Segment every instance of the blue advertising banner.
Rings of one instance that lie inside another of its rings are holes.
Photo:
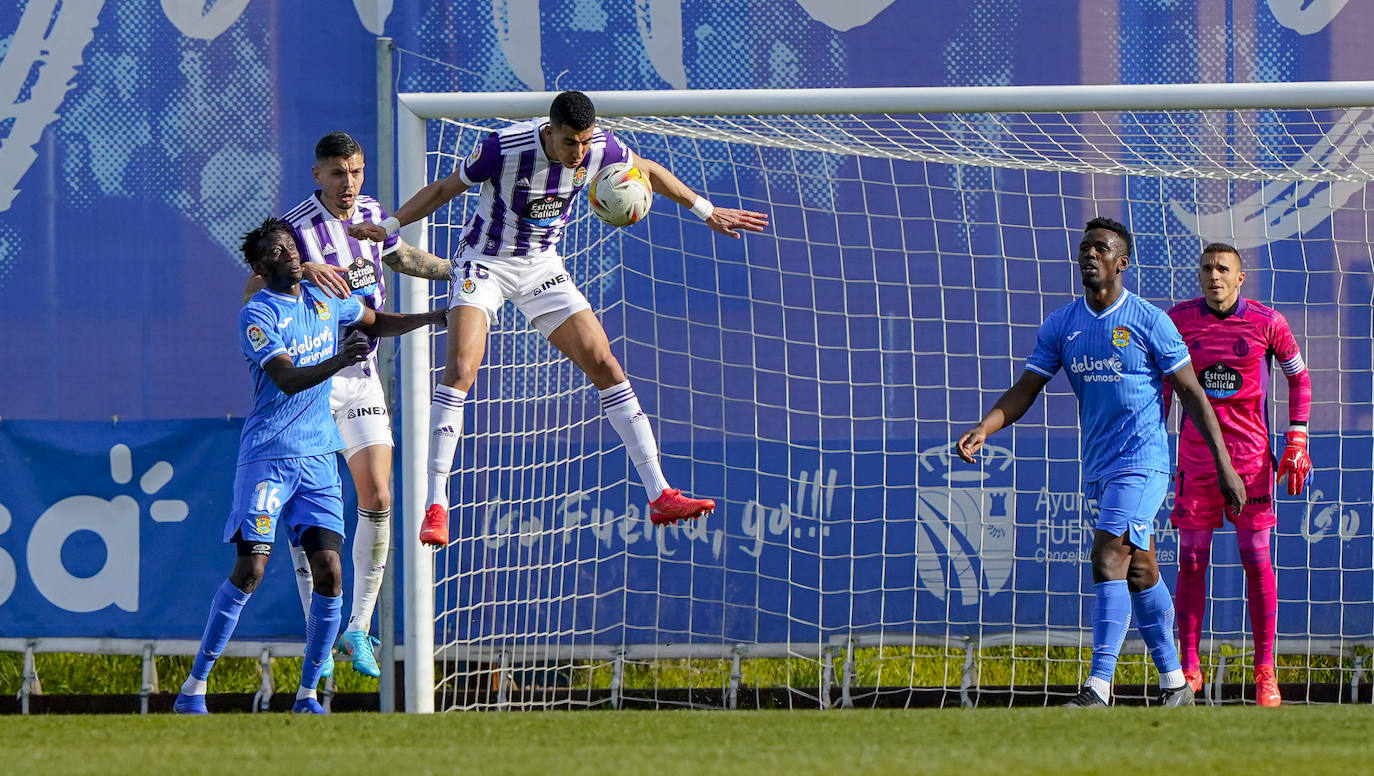
[[[728,245],[657,211],[616,248],[627,271],[588,289],[657,427],[671,478],[721,502],[711,520],[663,530],[650,527],[635,479],[609,430],[566,442],[566,459],[596,461],[535,484],[508,473],[455,483],[458,545],[439,559],[458,573],[438,593],[460,615],[438,624],[440,639],[491,640],[522,632],[593,643],[811,641],[847,630],[981,631],[1085,625],[1090,510],[1079,494],[1074,407],[1059,381],[1022,429],[995,438],[981,469],[953,463],[947,444],[1013,380],[1042,314],[1070,298],[1067,234],[1101,206],[1136,229],[1141,263],[1130,287],[1155,301],[1195,295],[1188,264],[1202,236],[1224,227],[1260,268],[1247,292],[1288,314],[1316,371],[1312,493],[1279,502],[1280,635],[1371,636],[1371,287],[1362,182],[1321,182],[1234,193],[1219,182],[1204,210],[1196,181],[1132,178],[1113,187],[1062,175],[912,165],[899,170],[816,154],[786,186],[768,178],[796,155],[773,148],[757,181],[740,185],[724,162],[691,182],[770,211],[771,231]],[[325,13],[308,3],[23,0],[0,7],[0,284],[6,372],[0,416],[0,635],[198,638],[210,597],[234,557],[220,541],[241,422],[252,394],[233,328],[247,271],[237,245],[243,232],[310,193],[315,140],[340,128],[376,148],[375,38],[394,37],[397,90],[681,89],[1278,81],[1366,78],[1374,9],[1353,3],[956,0],[932,3],[716,0],[513,0],[436,3],[353,0]],[[288,562],[276,560],[239,627],[240,638],[299,638],[302,621]],[[1244,587],[1229,532],[1215,542],[1214,631],[1244,632]],[[1171,582],[1176,546],[1164,508],[1158,520],[1161,561]],[[547,452],[523,441],[483,453],[524,462]],[[639,148],[674,159],[675,149],[645,139]],[[597,418],[595,395],[588,389],[584,415]]]

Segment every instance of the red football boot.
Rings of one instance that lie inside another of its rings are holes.
[[[656,525],[665,525],[687,519],[695,519],[706,515],[714,511],[715,501],[708,499],[696,499],[685,496],[678,489],[665,489],[656,500],[650,503],[650,521]]]
[[[1200,694],[1203,686],[1204,680],[1202,673],[1200,669],[1184,669],[1184,676],[1185,680],[1193,690],[1195,694]]]
[[[1277,707],[1281,705],[1282,701],[1275,674],[1275,668],[1271,665],[1261,665],[1255,667],[1254,674],[1256,685],[1256,703],[1262,707]]]
[[[438,547],[442,547],[448,544],[448,510],[440,504],[431,504],[427,509],[419,533],[419,537],[422,544]]]

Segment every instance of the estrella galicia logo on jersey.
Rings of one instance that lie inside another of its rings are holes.
[[[255,526],[258,533],[265,534],[269,532],[272,526],[272,521],[270,515],[263,514],[256,517]]]
[[[1112,333],[1112,342],[1114,346],[1123,347],[1129,345],[1130,339],[1130,331],[1125,327],[1116,327]]]
[[[1084,382],[1120,382],[1122,378],[1123,363],[1118,355],[1113,354],[1106,358],[1095,359],[1085,354],[1077,357],[1070,361],[1067,366],[1068,370],[1074,374],[1079,375]]]
[[[548,226],[561,217],[567,206],[568,200],[554,196],[548,196],[531,200],[526,206],[523,219],[537,226]]]
[[[261,350],[266,347],[269,343],[267,336],[261,327],[256,324],[250,324],[246,330],[246,335],[250,344],[255,352]]]
[[[471,294],[475,292],[476,288],[475,282],[470,278],[463,281],[461,289],[464,294]]]
[[[1229,397],[1237,393],[1243,385],[1243,375],[1221,362],[1201,370],[1200,381],[1206,394],[1213,398],[1224,398]]]
[[[574,173],[572,181],[575,187],[580,187],[585,183],[587,176],[587,168],[584,166],[579,166]]]
[[[346,274],[350,289],[355,292],[370,290],[377,285],[377,274],[373,263],[365,260],[362,256],[357,256],[347,269]]]
[[[1238,357],[1243,357],[1247,355],[1250,349],[1247,341],[1243,339],[1238,338],[1233,345],[1233,353]]]
[[[320,321],[328,320],[330,316],[328,305],[323,302],[318,300],[314,302],[315,309]]]

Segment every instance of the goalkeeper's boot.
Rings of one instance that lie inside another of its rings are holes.
[[[321,714],[326,714],[328,713],[318,701],[314,698],[298,698],[294,703],[292,709],[292,713]]]
[[[715,502],[709,499],[696,499],[685,496],[678,489],[665,489],[657,499],[650,503],[650,521],[656,525],[665,525],[687,519],[694,519],[708,515],[714,510]]]
[[[1275,668],[1271,665],[1255,666],[1254,673],[1256,688],[1256,703],[1262,707],[1277,707],[1281,705],[1282,700],[1275,675]]]
[[[427,509],[420,530],[419,537],[422,544],[438,547],[442,547],[448,544],[448,510],[440,504],[430,504]]]
[[[1191,686],[1187,682],[1175,688],[1162,688],[1155,704],[1165,708],[1171,708],[1195,705],[1195,694]]]
[[[1185,680],[1192,689],[1195,695],[1201,692],[1204,683],[1204,679],[1200,668],[1196,669],[1184,669],[1184,676]]]
[[[323,680],[332,676],[335,669],[335,662],[332,653],[327,655],[321,666],[321,670],[320,679]]]
[[[375,657],[374,646],[379,646],[380,642],[362,630],[349,630],[342,634],[335,645],[335,649],[342,655],[351,659],[354,670],[359,673],[371,677],[376,678],[380,676],[380,668]]]
[[[1088,686],[1084,686],[1078,695],[1063,705],[1069,708],[1106,708],[1107,704],[1095,690]]]
[[[202,694],[188,695],[183,693],[179,693],[174,701],[173,710],[176,714],[209,714],[208,710],[206,706],[206,696]]]

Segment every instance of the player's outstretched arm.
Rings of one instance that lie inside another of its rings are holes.
[[[651,190],[667,197],[702,218],[709,227],[715,231],[737,239],[741,237],[739,230],[762,232],[768,225],[768,214],[731,208],[715,207],[694,192],[662,165],[643,157],[636,157],[635,166],[648,177]]]
[[[397,336],[410,332],[427,325],[444,326],[447,322],[447,309],[438,309],[423,313],[403,314],[377,311],[364,307],[363,316],[355,326],[356,330],[373,338]]]
[[[1197,379],[1191,364],[1186,364],[1168,376],[1181,405],[1212,452],[1218,473],[1218,483],[1229,513],[1238,517],[1246,501],[1244,483],[1235,470],[1225,444],[1218,420]]]
[[[432,182],[421,189],[397,210],[380,224],[366,223],[350,225],[347,232],[356,239],[367,239],[377,242],[381,242],[404,226],[429,216],[446,203],[465,192],[470,186],[455,173],[440,180]]]
[[[1048,378],[1027,369],[1010,388],[1004,392],[975,427],[962,435],[956,443],[956,452],[967,463],[976,463],[975,456],[989,435],[1019,420],[1029,408],[1048,382]]]
[[[1289,389],[1289,428],[1286,434],[1285,447],[1277,472],[1277,481],[1287,480],[1286,490],[1289,495],[1300,495],[1311,473],[1311,462],[1308,452],[1308,425],[1312,392],[1311,377],[1286,321],[1280,317],[1281,323],[1272,344],[1280,355],[1280,366],[1286,377]]]
[[[263,369],[283,393],[292,395],[320,384],[345,367],[366,360],[370,351],[369,341],[363,334],[356,331],[343,341],[336,354],[316,365],[298,367],[293,365],[291,358],[284,353],[279,354],[264,365]]]
[[[401,239],[396,249],[381,258],[394,271],[414,277],[437,281],[447,280],[452,266],[450,262],[428,252],[410,245]]]

